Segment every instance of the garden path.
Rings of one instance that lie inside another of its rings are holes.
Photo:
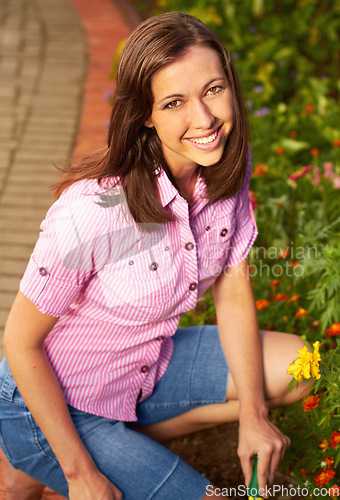
[[[50,187],[57,179],[58,172],[54,165],[64,167],[73,156],[80,156],[105,145],[107,126],[110,110],[104,99],[105,92],[113,85],[109,78],[113,55],[120,41],[127,36],[138,19],[131,11],[123,12],[124,3],[116,4],[110,0],[4,0],[0,4],[0,233],[0,340],[2,352],[2,339],[6,319],[28,259],[38,235],[40,223],[52,202]],[[0,500],[6,499],[3,472],[0,465]],[[62,498],[46,490],[43,498]]]

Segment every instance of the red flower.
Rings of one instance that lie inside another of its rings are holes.
[[[331,445],[331,447],[335,448],[336,447],[340,444],[340,432],[337,432],[335,430],[329,439],[329,441]]]
[[[297,138],[299,134],[298,133],[297,131],[293,130],[289,132],[289,134],[291,138]]]
[[[256,302],[256,306],[257,310],[261,310],[269,306],[270,304],[267,300],[263,299],[261,300],[257,300]]]
[[[315,106],[312,104],[307,104],[304,108],[304,110],[302,112],[303,115],[305,115],[313,113],[315,110]]]
[[[318,156],[320,152],[320,150],[316,148],[314,148],[310,150],[310,154],[314,157]]]
[[[263,176],[269,171],[269,167],[266,165],[262,163],[257,163],[257,164],[254,169],[252,175],[255,177],[259,177]]]
[[[281,284],[281,280],[277,279],[275,279],[271,281],[271,286],[274,287],[275,287]]]
[[[340,147],[340,139],[335,139],[332,144],[333,147]]]
[[[300,263],[299,261],[290,261],[289,263],[292,268],[293,266],[293,268],[301,264]]]
[[[335,498],[340,496],[340,487],[336,484],[332,486],[328,489],[328,495],[332,497],[330,498]]]
[[[327,467],[329,468],[333,468],[334,466],[334,458],[332,457],[328,457],[324,460],[325,462]]]
[[[340,333],[340,323],[333,323],[326,331],[325,333],[331,336],[339,335]]]
[[[275,300],[278,301],[283,301],[288,299],[289,298],[286,294],[282,293],[278,293],[277,295],[276,293]]]
[[[315,481],[316,485],[320,485],[322,488],[323,484],[325,484],[327,483],[334,477],[335,473],[335,472],[331,470],[326,470],[322,472],[317,476],[316,475]]]
[[[312,408],[316,408],[317,407],[321,397],[312,395],[307,397],[303,400],[302,405],[303,407],[305,412],[309,412]]]
[[[305,176],[307,173],[311,171],[313,167],[312,165],[308,165],[303,167],[299,170],[289,175],[289,179],[295,181],[300,178]]]
[[[285,151],[286,150],[282,147],[278,147],[277,149],[276,147],[275,153],[278,155],[283,155]]]
[[[286,249],[281,250],[279,254],[278,255],[279,258],[283,258],[283,259],[287,257],[289,254],[289,248],[284,248]]]

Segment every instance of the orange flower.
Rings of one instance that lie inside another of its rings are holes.
[[[267,300],[263,299],[261,300],[257,300],[256,302],[256,306],[257,310],[261,310],[269,306],[270,304]]]
[[[331,336],[339,335],[340,333],[340,323],[333,323],[326,331],[325,333]]]
[[[254,192],[255,191],[249,190],[249,196],[253,210],[256,210],[257,206],[257,199]]]
[[[333,468],[334,466],[334,458],[332,457],[328,457],[324,460],[325,462],[327,467],[329,468]]]
[[[275,300],[278,301],[283,301],[288,299],[288,296],[286,294],[282,293],[277,293],[275,297]]]
[[[283,258],[283,259],[287,257],[289,254],[289,248],[284,248],[286,249],[281,250],[279,254],[278,255],[279,258]]]
[[[320,152],[320,150],[316,148],[314,148],[310,150],[310,154],[314,157],[318,156]]]
[[[274,287],[275,287],[281,284],[281,280],[277,279],[275,279],[271,281],[271,286]]]
[[[293,292],[292,296],[289,298],[287,302],[289,303],[293,302],[297,302],[299,298],[299,295],[295,292]]]
[[[324,439],[325,440],[322,440],[319,446],[322,450],[323,454],[329,447],[329,445],[328,440]]]
[[[276,154],[279,155],[283,155],[285,151],[286,150],[282,147],[277,147],[275,151]]]
[[[320,485],[321,487],[325,484],[327,483],[334,477],[335,473],[334,471],[330,470],[326,470],[322,472],[315,478],[315,481],[316,485]]]
[[[300,307],[297,312],[296,311],[295,317],[303,317],[307,315],[308,313],[308,311],[307,310]]]
[[[297,131],[293,130],[291,132],[290,130],[289,136],[292,138],[297,138],[299,134],[298,133]]]
[[[290,261],[289,263],[291,267],[295,268],[296,267],[301,264],[300,263],[299,261]]]
[[[340,147],[340,138],[336,139],[335,139],[332,144],[333,147]]]
[[[332,497],[330,498],[335,498],[340,496],[340,487],[336,484],[332,486],[328,489],[328,495]]]
[[[307,397],[303,400],[302,405],[303,407],[305,412],[309,412],[312,408],[316,408],[317,407],[321,397],[312,395]]]
[[[336,447],[340,444],[340,432],[337,432],[335,430],[329,439],[329,441],[331,445],[331,447],[335,448]]]
[[[315,106],[312,104],[307,104],[304,108],[302,112],[303,115],[305,115],[313,113],[315,110]]]
[[[259,177],[263,176],[269,171],[269,167],[266,165],[262,163],[257,163],[257,164],[254,169],[252,175],[255,177]]]

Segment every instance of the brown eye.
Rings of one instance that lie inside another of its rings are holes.
[[[165,109],[174,109],[179,106],[180,101],[176,100],[174,101],[172,101],[165,106]]]
[[[211,87],[208,91],[208,93],[215,94],[217,94],[221,89],[221,87],[219,86],[213,86],[215,87]]]

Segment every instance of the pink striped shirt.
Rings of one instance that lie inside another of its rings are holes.
[[[179,194],[162,169],[158,180],[160,201],[175,217],[175,221],[163,224],[136,224],[129,213],[123,192],[113,178],[107,179],[99,186],[96,180],[79,181],[66,190],[52,206],[41,226],[41,232],[20,285],[21,292],[34,303],[42,313],[60,318],[45,340],[46,351],[68,404],[84,411],[123,421],[136,421],[136,399],[143,400],[150,396],[156,383],[165,372],[172,353],[172,339],[182,314],[194,308],[198,298],[203,294],[225,267],[236,265],[246,257],[258,233],[248,194],[251,166],[249,161],[245,183],[235,197],[209,205],[203,196],[205,187],[203,179],[198,176],[191,206]]]

